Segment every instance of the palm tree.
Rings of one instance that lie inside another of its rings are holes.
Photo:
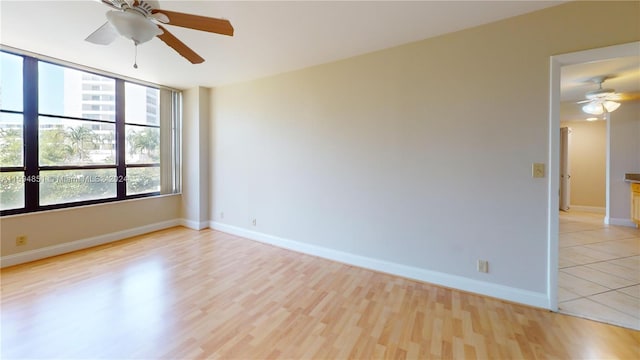
[[[146,158],[156,163],[159,159],[158,149],[159,147],[159,134],[157,129],[148,128],[141,131],[137,131],[133,130],[128,134],[127,139],[130,145],[129,154],[133,155],[139,152],[146,155]]]
[[[87,127],[83,126],[79,126],[74,128],[72,127],[68,128],[67,134],[67,138],[70,142],[71,150],[72,154],[76,155],[79,161],[85,160],[88,154],[88,150],[95,149],[97,145],[96,142],[96,135],[93,130]]]

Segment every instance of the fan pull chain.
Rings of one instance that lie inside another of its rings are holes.
[[[133,68],[136,69],[138,68],[137,61],[137,48],[138,44],[136,43],[134,43],[134,49],[135,47],[134,54],[134,63]]]

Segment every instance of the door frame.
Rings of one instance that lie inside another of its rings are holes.
[[[558,311],[558,265],[559,243],[559,213],[558,209],[559,197],[559,137],[560,117],[560,95],[561,67],[581,63],[599,61],[628,56],[636,56],[640,50],[640,41],[629,43],[551,56],[550,61],[550,94],[548,139],[549,143],[548,174],[548,245],[547,256],[548,260],[547,281],[548,308],[552,311]],[[607,183],[609,174],[607,170]],[[607,193],[609,192],[607,184]]]
[[[559,210],[570,210],[570,202],[571,186],[570,182],[571,178],[570,174],[571,172],[571,168],[569,152],[571,135],[571,128],[567,126],[563,127],[559,127],[560,133],[560,137],[559,141],[560,147],[559,154],[560,158],[559,162],[560,166],[560,171],[559,194],[560,198],[559,205]]]

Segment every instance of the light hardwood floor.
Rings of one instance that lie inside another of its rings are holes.
[[[559,310],[566,313],[640,330],[640,230],[630,227],[604,225],[603,215],[574,211],[560,212],[559,257],[558,293]]]
[[[174,228],[111,244],[1,270],[1,358],[223,358],[252,359],[272,358],[361,359],[386,358],[472,358],[491,359],[556,358],[563,359],[594,358],[640,359],[640,332],[458,291],[358,268],[281,249],[212,230],[196,231],[183,228]]]

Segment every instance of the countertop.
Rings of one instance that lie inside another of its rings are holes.
[[[625,180],[626,182],[635,183],[640,183],[640,173],[628,173],[626,174],[625,175]]]

